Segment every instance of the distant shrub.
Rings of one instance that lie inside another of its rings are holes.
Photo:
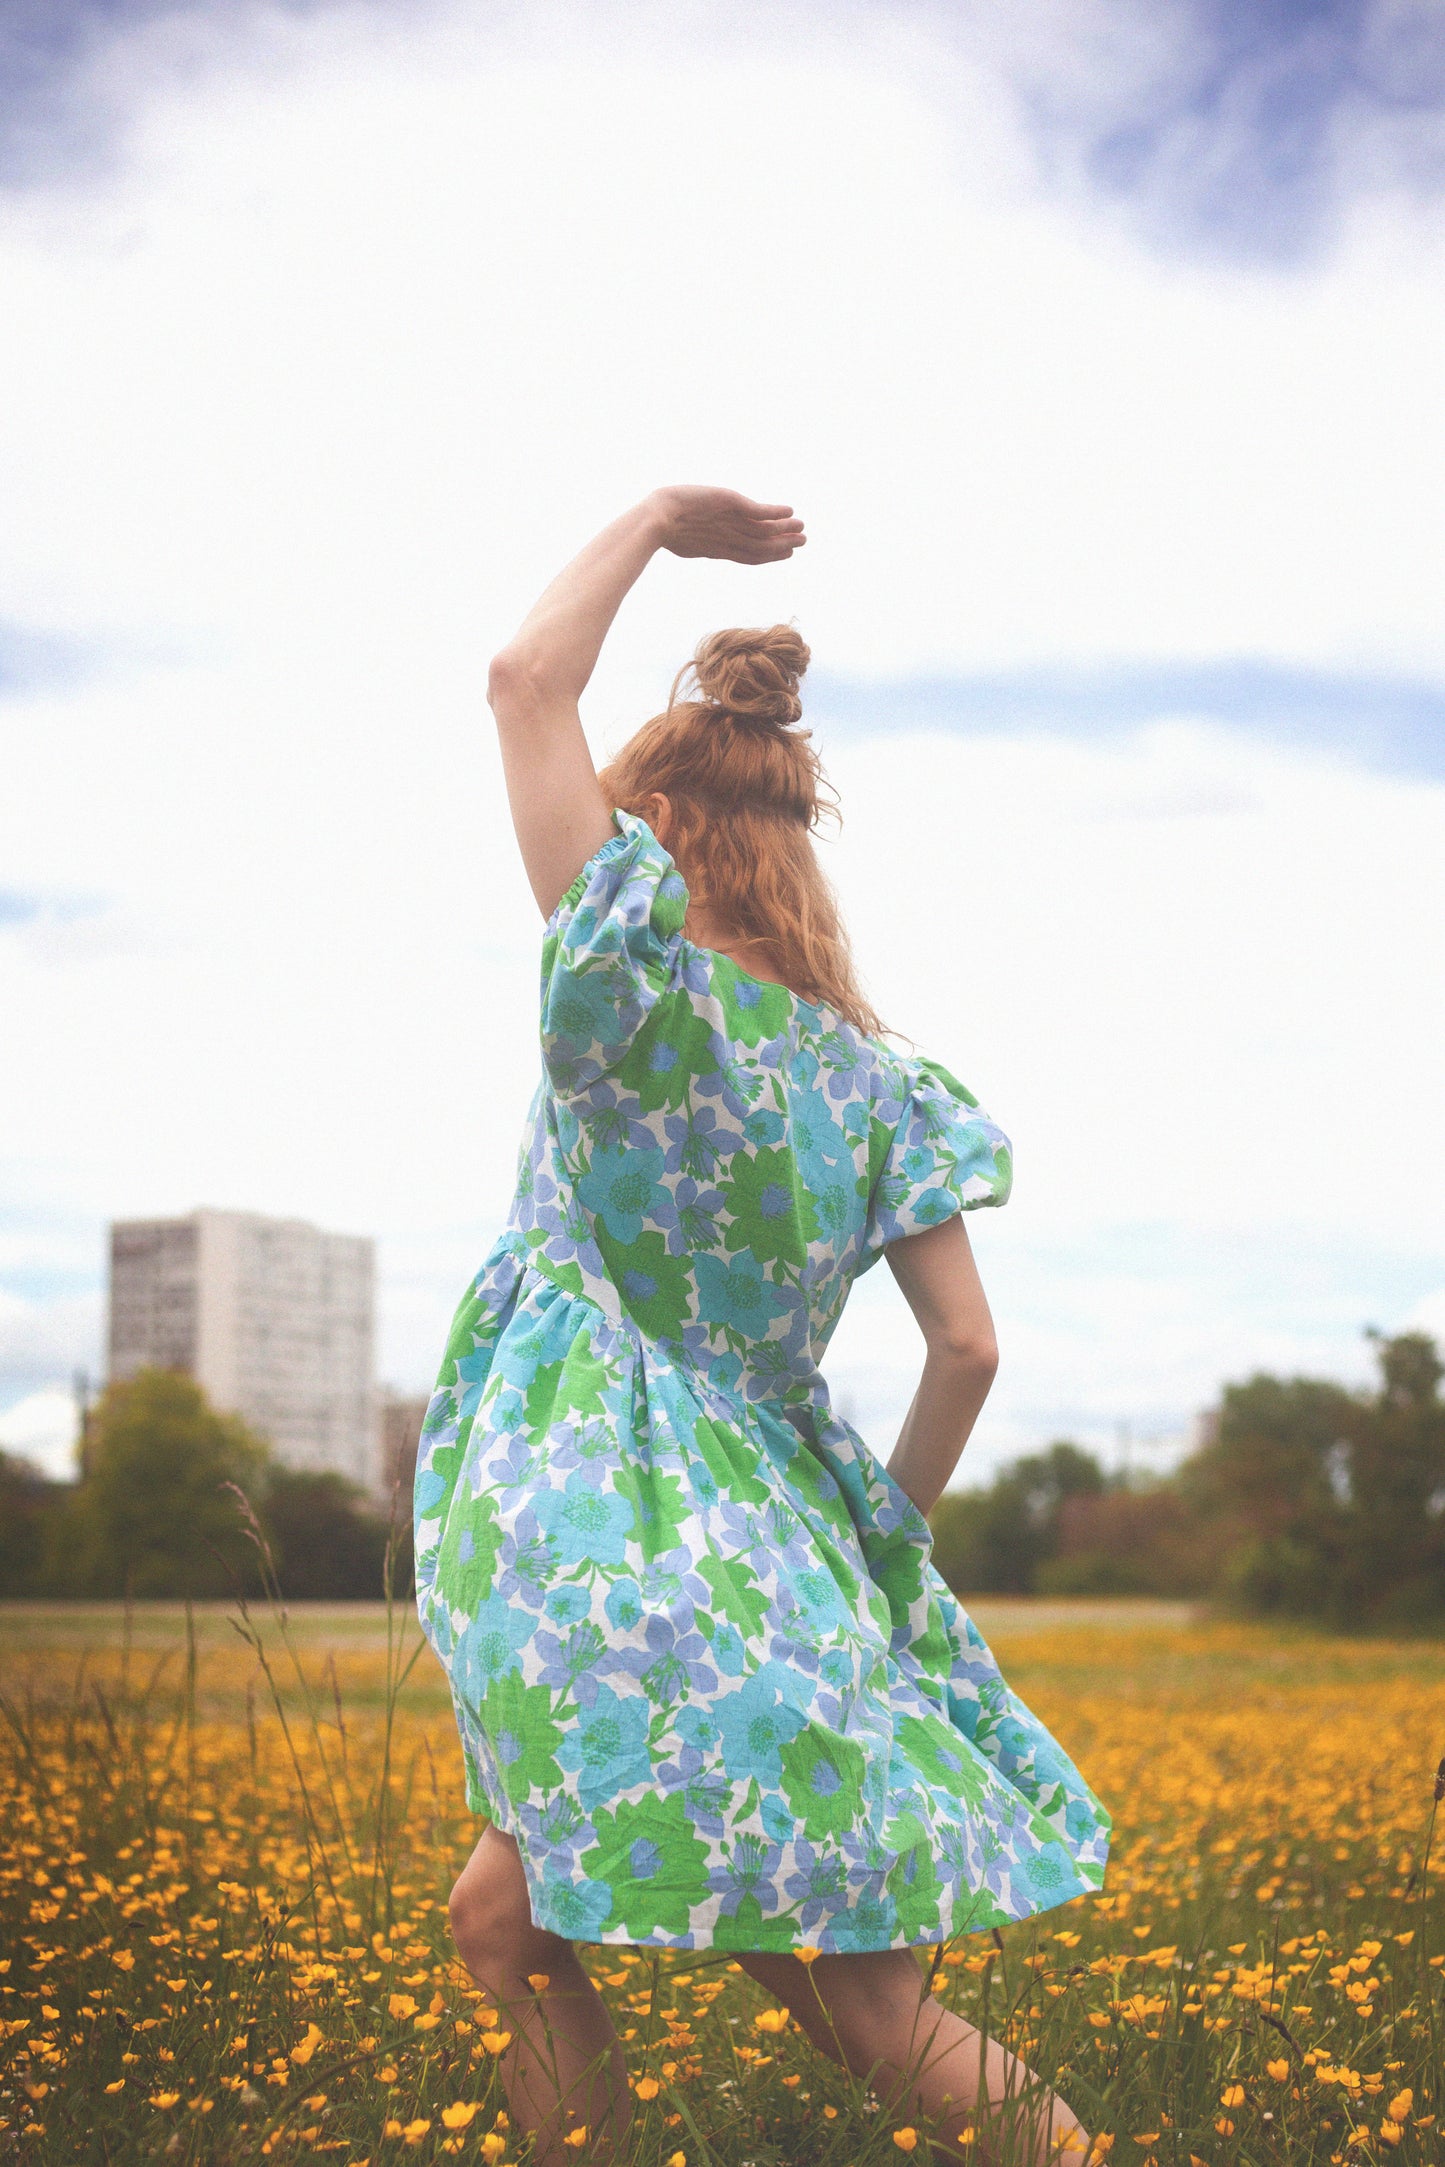
[[[43,1595],[46,1591],[46,1555],[50,1517],[67,1493],[64,1485],[51,1481],[24,1460],[0,1453],[0,1599]]]
[[[401,1594],[411,1583],[411,1530],[404,1500],[402,1525],[394,1532],[360,1486],[335,1473],[291,1470],[277,1463],[265,1442],[237,1418],[215,1410],[195,1381],[177,1372],[149,1369],[107,1388],[86,1423],[78,1482],[52,1483],[23,1462],[0,1455],[0,1598],[214,1598],[260,1591],[262,1574],[253,1531],[268,1542],[281,1594],[289,1600],[374,1600],[382,1596],[386,1553],[392,1543],[392,1586]],[[256,1513],[256,1531],[249,1530],[236,1490],[248,1497]]]
[[[935,1561],[949,1585],[964,1594],[1195,1595],[1253,1614],[1300,1618],[1338,1630],[1445,1631],[1445,1367],[1433,1342],[1421,1333],[1375,1338],[1381,1378],[1374,1392],[1351,1392],[1334,1382],[1260,1374],[1225,1389],[1197,1450],[1168,1479],[1137,1486],[1106,1474],[1090,1453],[1063,1442],[1002,1468],[987,1488],[946,1494],[933,1513]]]

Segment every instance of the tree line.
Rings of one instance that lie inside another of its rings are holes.
[[[16,1458],[0,1455],[0,1596],[87,1599],[220,1598],[263,1591],[263,1549],[287,1600],[368,1600],[382,1595],[390,1545],[392,1587],[409,1591],[411,1571],[410,1498],[398,1500],[395,1526],[360,1486],[335,1473],[291,1470],[238,1418],[214,1410],[197,1384],[178,1372],[150,1368],[107,1388],[86,1421],[76,1483],[53,1482]]]
[[[1193,1596],[1244,1611],[1295,1617],[1332,1628],[1445,1631],[1445,1363],[1427,1335],[1373,1336],[1379,1377],[1370,1390],[1352,1391],[1334,1382],[1260,1374],[1226,1388],[1195,1449],[1169,1477],[1141,1481],[1106,1472],[1096,1457],[1073,1442],[1059,1441],[1002,1469],[988,1486],[946,1493],[933,1514],[935,1563],[960,1594]],[[216,1597],[261,1586],[256,1537],[263,1536],[288,1599],[365,1599],[380,1596],[389,1542],[394,1589],[410,1585],[409,1499],[397,1500],[395,1530],[361,1489],[338,1476],[287,1470],[237,1418],[217,1413],[191,1379],[154,1369],[107,1390],[87,1425],[79,1481],[62,1485],[0,1455],[0,1597]],[[249,1531],[238,1490],[255,1512]]]
[[[1334,1382],[1259,1374],[1225,1389],[1193,1452],[1167,1478],[1139,1481],[1106,1473],[1095,1456],[1068,1441],[1002,1468],[988,1487],[946,1493],[933,1514],[935,1563],[959,1593],[1197,1596],[1244,1612],[1295,1617],[1334,1629],[1445,1630],[1445,1406],[1439,1391],[1445,1368],[1432,1338],[1411,1332],[1390,1338],[1371,1333],[1379,1375],[1370,1390],[1352,1391]]]

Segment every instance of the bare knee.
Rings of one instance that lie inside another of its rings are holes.
[[[926,1995],[916,1961],[907,1950],[822,1958],[805,1965],[793,1956],[761,1953],[742,1955],[739,1960],[744,1970],[788,2009],[814,2044],[858,2075],[866,2075],[903,2040],[912,2038]]]
[[[526,1880],[514,1840],[490,1828],[484,1835],[453,1886],[449,1902],[449,1915],[454,1941],[467,1966],[479,1975],[522,1967],[531,1945],[549,1939],[533,1923]]]

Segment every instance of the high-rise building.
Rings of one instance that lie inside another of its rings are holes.
[[[116,1222],[111,1229],[109,1376],[120,1381],[149,1366],[178,1369],[195,1378],[217,1408],[240,1415],[270,1443],[282,1464],[301,1471],[335,1471],[375,1490],[380,1480],[378,1423],[373,1378],[375,1244],[366,1238],[327,1233],[303,1221],[201,1208],[181,1219]]]

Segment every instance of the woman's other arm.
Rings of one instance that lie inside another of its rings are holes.
[[[758,504],[730,490],[685,486],[660,489],[605,528],[550,584],[513,638],[491,663],[487,695],[498,726],[508,798],[529,881],[543,915],[548,917],[577,874],[614,832],[612,808],[603,797],[580,721],[578,704],[620,604],[659,547],[683,556],[706,556],[748,563],[780,561],[805,539],[790,507]]]
[[[922,1377],[887,1466],[891,1476],[925,1514],[930,1511],[943,1492],[977,1420],[997,1370],[998,1353],[993,1324],[962,1217],[958,1214],[939,1225],[890,1244],[884,1253],[924,1336],[926,1353]]]

